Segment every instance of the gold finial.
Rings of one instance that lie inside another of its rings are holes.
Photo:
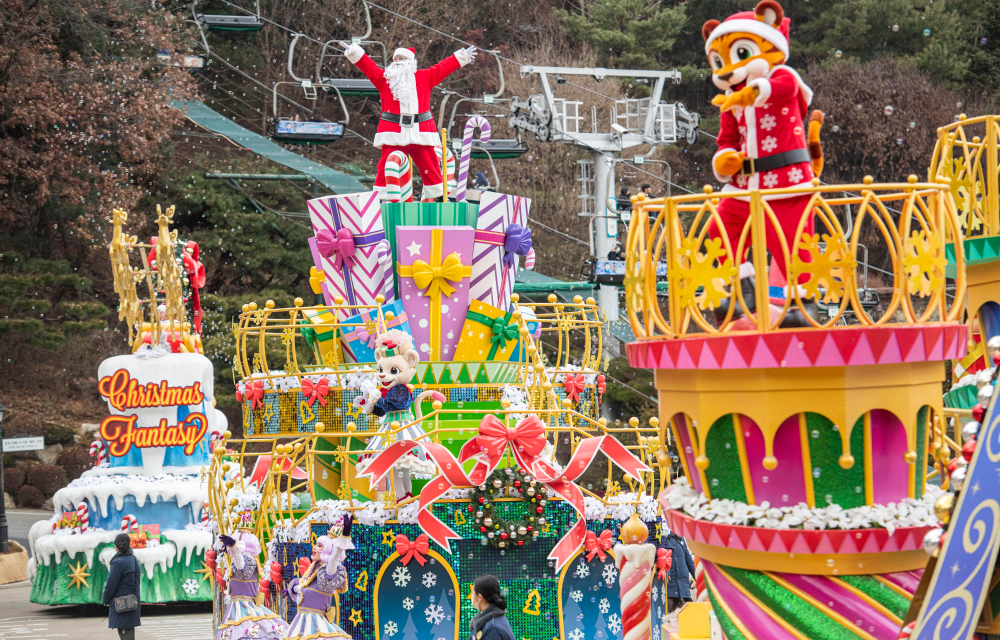
[[[870,185],[874,183],[874,178],[870,175],[865,175],[863,179],[863,183],[866,185]]]
[[[657,428],[659,424],[659,419],[655,416],[649,418],[649,425],[654,428]]]
[[[293,302],[295,307],[299,307],[303,306],[304,302],[304,300],[300,297],[296,297]]]
[[[907,182],[910,184],[914,184],[917,182],[918,178],[915,174],[909,174],[907,178]]]
[[[510,296],[510,301],[515,304],[520,301],[519,300],[519,295],[515,293]]]
[[[709,468],[710,462],[708,457],[704,455],[700,455],[695,459],[695,464],[697,468],[704,471]]]
[[[622,526],[620,534],[621,541],[625,544],[642,544],[647,541],[649,533],[648,527],[642,521],[638,516],[636,512],[633,512],[628,521]]]
[[[573,302],[576,304],[580,304],[584,301],[583,300],[582,296],[576,294],[573,298]]]
[[[550,303],[555,303],[557,300],[557,296],[554,294],[549,294],[547,297],[547,301]]]
[[[634,416],[630,418],[628,422],[631,427],[634,428],[638,427],[639,423],[639,419],[638,418]]]
[[[379,293],[376,297],[376,303],[381,306],[383,302],[384,304],[385,299],[384,295]]]
[[[253,301],[248,304],[248,310],[252,312],[256,312],[258,308],[257,302]]]
[[[265,302],[265,307],[270,310],[274,308],[275,306],[275,302],[270,299]]]
[[[347,423],[346,428],[348,432],[354,432],[357,428],[357,427],[356,423],[352,421],[352,422]]]
[[[712,186],[707,184],[703,186],[703,192],[708,195],[712,194],[714,190]]]
[[[324,423],[322,422],[317,422],[315,425],[315,429],[316,433],[322,433],[324,432],[326,428]]]
[[[844,469],[849,469],[853,467],[855,463],[855,459],[852,455],[848,454],[842,454],[838,459],[839,465]]]

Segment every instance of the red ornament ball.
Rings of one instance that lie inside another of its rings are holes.
[[[949,463],[947,468],[949,473],[949,476],[957,470],[958,466],[958,458],[954,459]]]
[[[487,530],[488,529],[484,526],[481,526],[480,529],[481,532],[485,533]]]
[[[484,503],[484,498],[483,496],[479,496],[478,499],[479,503]]]
[[[473,507],[472,505],[468,505],[467,511],[471,512],[473,511]]]
[[[963,444],[962,449],[962,456],[967,462],[971,462],[975,450],[976,444],[976,440],[970,440]]]
[[[993,361],[994,365],[1000,365],[1000,352],[997,352],[993,357]]]
[[[535,508],[536,512],[540,514],[544,512],[544,508],[541,506],[539,506]]]
[[[526,527],[526,530],[529,532],[533,531],[533,527],[529,525],[529,526]]]
[[[523,546],[524,542],[522,540],[518,540],[517,545],[519,546]]]
[[[978,422],[982,422],[985,414],[986,409],[985,405],[981,404],[977,404],[972,410],[972,415],[974,420]]]
[[[508,538],[508,534],[505,532],[501,532],[500,535],[501,539],[505,540]]]
[[[515,480],[514,483],[515,488],[519,488],[521,487],[521,483],[520,480]]]

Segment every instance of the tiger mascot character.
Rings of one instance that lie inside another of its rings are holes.
[[[790,20],[775,0],[763,0],[751,11],[738,12],[722,22],[710,19],[702,27],[706,54],[711,65],[714,84],[726,93],[715,97],[712,102],[721,109],[721,120],[716,152],[712,161],[715,177],[724,184],[723,191],[771,189],[806,185],[821,172],[823,161],[819,135],[823,117],[821,111],[813,111],[807,123],[803,118],[814,94],[796,71],[784,64],[789,54],[788,36]],[[794,242],[794,236],[811,195],[765,195],[764,198],[774,212],[790,252]],[[723,199],[717,209],[734,252],[749,214],[749,197]],[[787,270],[776,228],[769,221],[766,225],[766,240],[773,259],[772,266],[786,276]],[[751,313],[755,311],[753,265],[746,261],[740,267],[744,300]],[[793,305],[781,326],[810,326]],[[725,317],[729,300],[714,311],[719,322]],[[803,232],[813,234],[813,217],[810,212]],[[716,239],[720,233],[714,223],[708,232]],[[738,304],[732,318],[737,319],[742,313]],[[815,308],[812,302],[806,312],[813,316]],[[808,254],[801,250],[799,255],[808,261]]]

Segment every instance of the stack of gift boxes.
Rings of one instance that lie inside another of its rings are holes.
[[[530,252],[532,242],[528,222],[530,199],[497,193],[484,193],[480,203],[456,202],[381,202],[376,191],[314,199],[307,203],[315,235],[309,242],[316,267],[313,277],[327,305],[341,308],[305,312],[310,326],[305,335],[324,364],[374,362],[374,340],[382,329],[376,308],[380,306],[385,328],[402,330],[411,335],[423,362],[509,362],[521,359],[519,327],[512,315],[516,306],[511,299],[519,260]],[[538,322],[528,320],[528,328],[537,338]],[[359,312],[351,306],[373,306]]]

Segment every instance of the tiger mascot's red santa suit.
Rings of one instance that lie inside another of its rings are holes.
[[[712,67],[714,84],[726,93],[712,99],[722,112],[716,153],[712,159],[715,178],[725,184],[722,192],[807,186],[822,170],[822,156],[819,138],[822,114],[815,110],[806,123],[805,116],[814,94],[795,70],[784,64],[789,52],[788,36],[790,21],[775,0],[762,0],[754,10],[736,13],[722,22],[710,19],[702,28],[707,56]],[[777,233],[782,232],[790,252],[794,244],[796,231],[811,195],[763,195],[775,214],[781,229],[767,222],[766,238],[775,269],[788,274]],[[749,197],[723,199],[717,209],[734,252],[749,214]],[[745,301],[753,306],[752,263],[740,265]],[[803,233],[813,233],[813,220],[810,212]],[[721,235],[714,222],[709,231],[713,238]],[[725,316],[725,306],[715,314]],[[807,260],[808,254],[800,250],[800,256]]]
[[[360,45],[341,43],[345,48],[345,56],[363,72],[379,91],[382,113],[373,146],[382,149],[374,189],[384,194],[386,190],[385,166],[388,155],[397,150],[409,155],[418,170],[423,183],[422,199],[427,200],[443,197],[442,168],[433,148],[441,145],[441,137],[437,131],[430,108],[431,90],[450,74],[473,61],[478,52],[474,46],[459,50],[444,60],[426,69],[418,69],[414,48],[399,48],[394,51],[392,64],[383,69],[367,56]]]

